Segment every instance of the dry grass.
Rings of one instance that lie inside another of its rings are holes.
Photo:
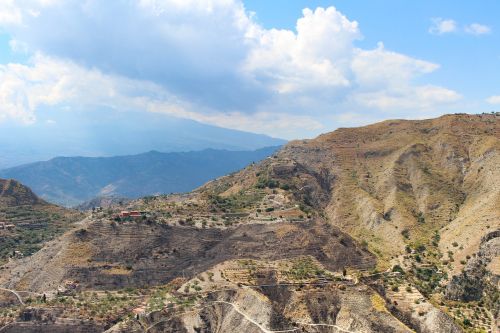
[[[102,270],[102,273],[108,275],[131,275],[132,272],[133,271],[121,266],[117,266]]]
[[[370,298],[371,302],[373,307],[376,311],[389,313],[385,305],[385,301],[381,296],[376,293],[373,293]]]

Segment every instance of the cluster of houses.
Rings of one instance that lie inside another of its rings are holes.
[[[15,226],[14,224],[9,224],[6,222],[0,222],[0,229],[7,230],[7,229],[10,230],[16,227]]]

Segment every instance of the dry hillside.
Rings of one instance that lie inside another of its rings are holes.
[[[35,329],[48,321],[56,331],[69,323],[61,318],[94,324],[86,332],[96,332],[104,328],[111,332],[276,332],[496,332],[498,328],[500,232],[500,114],[469,115],[460,114],[419,121],[395,120],[358,128],[340,129],[312,140],[294,141],[264,161],[211,182],[189,194],[148,197],[102,211],[89,213],[88,218],[29,258],[13,261],[0,270],[0,284],[10,290],[29,292],[31,303],[28,308],[11,306],[1,319],[15,333],[20,326]],[[139,218],[118,217],[120,210],[143,211]],[[25,312],[52,314],[32,316]]]

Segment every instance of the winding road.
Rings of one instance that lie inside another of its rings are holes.
[[[281,333],[296,332],[300,330],[300,327],[296,327],[291,329],[281,330],[271,330],[256,321],[251,317],[247,314],[239,309],[235,304],[225,301],[214,301],[202,307],[195,310],[184,312],[186,313],[191,312],[195,312],[214,304],[223,304],[231,306],[235,311],[248,321],[259,328],[263,333]],[[296,323],[303,326],[318,327],[330,327],[335,329],[339,332],[344,333],[356,333],[354,332],[343,329],[336,325],[330,324],[314,323],[298,322]],[[154,327],[159,324],[167,321],[171,319],[165,319],[160,321],[159,321],[146,328],[145,332],[147,332]]]
[[[0,287],[0,291],[4,291],[9,292],[15,295],[20,303],[22,304],[20,305],[25,305],[25,304],[22,299],[22,298],[18,293],[17,291],[9,289],[3,288]]]

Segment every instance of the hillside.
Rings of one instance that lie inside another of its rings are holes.
[[[4,208],[9,207],[13,207],[25,205],[47,205],[44,201],[40,199],[27,187],[12,179],[0,179],[0,206]]]
[[[500,114],[467,115],[461,114],[420,121],[394,120],[358,128],[340,129],[311,140],[291,142],[269,158],[235,173],[210,182],[188,194],[151,196],[125,203],[111,211],[97,211],[59,238],[52,241],[30,258],[10,262],[0,270],[0,285],[11,290],[29,292],[30,306],[21,308],[13,298],[0,320],[15,332],[20,327],[34,329],[48,323],[52,330],[60,331],[72,322],[75,328],[88,323],[87,331],[130,332],[261,332],[284,331],[321,332],[497,332],[499,323],[500,193]],[[139,218],[117,216],[121,210],[135,210],[144,212]]]
[[[177,192],[188,192],[210,180],[238,170],[253,162],[257,162],[272,154],[279,147],[270,147],[252,151],[232,151],[208,149],[201,151],[174,153],[162,153],[154,151],[137,155],[99,158],[79,157],[58,157],[45,162],[37,162],[0,171],[0,177],[5,177],[17,179],[28,185],[45,200],[67,206],[74,206],[100,196],[112,196],[130,198],[136,198],[150,195]]]
[[[21,257],[29,255],[35,252],[41,248],[45,242],[50,240],[66,231],[72,223],[82,218],[81,214],[48,203],[36,196],[31,189],[16,181],[11,179],[8,180],[0,179],[0,263],[4,262],[11,257]]]
[[[114,206],[118,205],[122,205],[132,200],[130,199],[111,196],[102,196],[91,199],[73,208],[82,211],[86,211],[94,209],[98,207],[105,209],[108,209]]]

